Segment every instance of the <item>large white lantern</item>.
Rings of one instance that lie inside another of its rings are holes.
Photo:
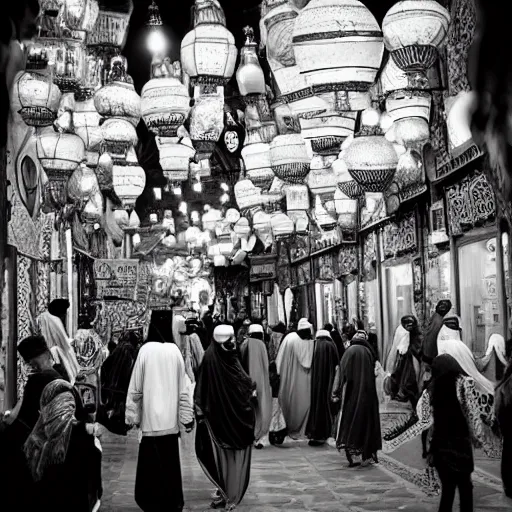
[[[160,163],[163,170],[164,174],[170,183],[174,183],[187,180],[189,175],[190,160],[195,156],[195,151],[192,146],[179,142],[177,138],[169,138],[157,137],[156,139],[160,157]]]
[[[168,69],[164,62],[158,69],[164,68],[165,75],[157,78],[154,77],[143,87],[141,95],[141,104],[142,116],[149,130],[161,137],[175,137],[178,129],[185,121],[189,114],[190,110],[190,97],[186,86],[180,81],[181,67],[178,62],[173,64],[173,69]]]
[[[249,145],[245,145],[242,150],[242,157],[244,161],[248,178],[253,182],[255,186],[259,188],[263,191],[268,191],[273,181],[275,175],[271,168],[270,157],[270,145],[263,142],[258,142]]]
[[[234,191],[237,204],[240,210],[243,211],[262,205],[261,191],[255,187],[251,180],[247,179],[242,179],[236,183],[234,187]]]
[[[236,74],[237,81],[241,95],[246,96],[250,94],[265,94],[266,90],[265,79],[263,71],[259,63],[257,52],[257,45],[254,39],[254,30],[250,27],[245,27],[244,32],[246,36],[246,41],[244,46],[241,50],[241,59],[239,67]]]
[[[450,18],[448,11],[435,0],[402,0],[393,5],[387,13],[383,21],[384,40],[386,47],[391,53],[393,59],[399,67],[405,71],[413,73],[418,72],[424,72],[433,65],[437,57],[437,49],[441,46],[445,39],[449,28]]]
[[[195,0],[194,27],[183,39],[181,45],[181,60],[184,70],[194,81],[225,84],[233,75],[238,52],[235,43],[234,37],[226,27],[226,21],[224,13],[218,0]]]
[[[311,0],[307,6],[301,10],[294,27],[293,40],[296,60],[301,72],[316,92],[336,91],[341,90],[366,93],[374,82],[381,65],[384,48],[382,32],[372,13],[359,0]]]
[[[288,183],[302,183],[310,170],[310,160],[304,140],[300,134],[291,133],[276,136],[270,145],[270,161],[273,171],[277,177]]]
[[[134,148],[131,148],[128,153],[127,160],[125,165],[113,165],[113,187],[116,194],[121,201],[124,208],[128,210],[134,208],[137,199],[142,193],[145,187],[146,181],[146,176],[144,171],[138,163],[136,154]]]
[[[76,101],[73,117],[75,132],[84,142],[86,149],[87,164],[93,167],[97,166],[103,138],[103,133],[100,124],[101,117],[94,106],[94,100],[92,97],[82,101]]]
[[[101,125],[103,142],[102,143],[102,151],[110,154],[114,160],[126,160],[127,153],[130,148],[137,144],[138,138],[135,128],[131,122],[122,118],[109,118]]]

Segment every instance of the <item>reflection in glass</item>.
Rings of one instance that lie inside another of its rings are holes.
[[[429,259],[427,264],[426,285],[426,318],[430,318],[434,314],[436,305],[440,300],[447,299],[451,299],[451,267],[450,252],[445,252],[441,254]]]

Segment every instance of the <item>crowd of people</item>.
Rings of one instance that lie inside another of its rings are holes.
[[[390,452],[422,433],[425,456],[438,473],[442,488],[440,512],[452,510],[455,492],[458,487],[463,512],[473,510],[472,498],[473,446],[482,447],[490,457],[502,457],[503,481],[506,495],[512,498],[512,440],[509,433],[512,425],[512,364],[497,386],[479,373],[472,353],[463,342],[458,318],[451,314],[451,302],[441,301],[423,333],[415,316],[403,317],[385,357],[381,358],[375,333],[367,333],[360,322],[354,320],[339,332],[331,323],[316,331],[306,317],[289,329],[282,323],[269,327],[263,322],[247,320],[234,325],[154,310],[145,337],[142,329],[126,330],[108,351],[93,327],[92,312],[80,316],[79,329],[72,340],[66,334],[65,319],[69,302],[58,299],[36,321],[35,334],[19,342],[18,351],[30,370],[22,398],[14,409],[6,413],[1,424],[0,449],[2,460],[0,482],[10,489],[5,495],[13,510],[28,511],[42,505],[56,512],[98,510],[102,493],[100,435],[106,430],[122,437],[136,427],[140,440],[135,487],[135,501],[143,511],[184,510],[179,438],[195,432],[195,451],[199,464],[214,487],[212,508],[232,510],[242,501],[250,482],[252,451],[282,445],[287,440],[308,440],[311,448],[329,444],[344,453],[350,468],[378,463],[378,451]],[[411,403],[413,414],[408,420],[382,432],[379,411],[379,387],[394,400]]]

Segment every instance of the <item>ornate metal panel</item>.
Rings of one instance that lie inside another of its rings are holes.
[[[479,171],[470,176],[466,177],[462,181],[455,185],[446,189],[447,213],[449,224],[449,231],[452,236],[457,236],[475,227],[483,225],[495,219],[496,215],[496,202],[494,193],[485,175]]]
[[[358,271],[358,247],[355,245],[345,245],[340,248],[338,255],[338,263],[337,267],[338,275],[345,276]]]
[[[417,228],[415,211],[410,213],[396,220],[385,225],[382,229],[384,258],[389,259],[416,252],[418,248],[417,237]]]

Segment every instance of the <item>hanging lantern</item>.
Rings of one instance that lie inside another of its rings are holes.
[[[103,197],[99,190],[87,201],[82,211],[80,216],[85,225],[85,229],[86,233],[90,234],[99,229],[100,225],[103,215]]]
[[[108,152],[115,161],[125,161],[129,149],[136,145],[138,141],[137,134],[134,125],[125,119],[119,118],[109,118],[101,125],[103,142],[101,150],[104,152]]]
[[[190,162],[195,154],[194,148],[181,142],[179,144],[177,138],[171,138],[157,137],[156,140],[160,156],[160,163],[163,170],[164,174],[170,183],[174,183],[188,180]]]
[[[233,228],[234,233],[241,239],[247,241],[251,233],[251,228],[248,219],[242,216],[235,224]]]
[[[271,215],[271,227],[273,236],[275,240],[279,240],[289,238],[294,232],[294,224],[292,220],[285,214],[281,212],[278,212]]]
[[[263,71],[259,63],[257,52],[257,44],[254,39],[254,31],[252,27],[245,27],[244,32],[246,39],[245,44],[241,51],[241,55],[240,64],[236,74],[237,82],[241,96],[246,96],[250,94],[265,94],[266,90],[265,79]]]
[[[315,92],[346,91],[349,95],[345,110],[360,110],[349,104],[353,98],[357,101],[357,96],[369,96],[368,92],[375,79],[381,64],[384,48],[382,32],[376,20],[369,10],[358,0],[311,0],[305,8],[301,10],[295,22],[293,33],[293,41],[296,60],[301,72]]]
[[[38,127],[51,126],[55,121],[61,98],[61,94],[60,90],[51,80],[48,76],[44,76],[37,73],[21,72],[15,77],[12,93],[12,107],[13,111],[18,112],[27,125]]]
[[[450,17],[448,11],[435,0],[404,0],[396,3],[388,11],[383,21],[384,40],[386,47],[391,53],[392,58],[399,68],[413,75],[417,75],[411,84],[416,86],[427,85],[428,83],[425,73],[435,62],[437,58],[437,51],[444,41],[448,32]]]
[[[338,158],[332,165],[332,168],[337,180],[337,185],[340,191],[350,199],[357,199],[362,196],[364,192],[361,186],[353,179],[348,170],[347,164],[345,162],[342,158]]]
[[[70,176],[67,182],[67,197],[74,203],[84,205],[95,193],[100,191],[98,181],[95,172],[90,168],[84,164],[81,164]]]
[[[175,62],[171,67],[167,61],[153,63],[153,78],[143,87],[141,95],[141,106],[142,116],[149,130],[161,137],[175,137],[178,129],[186,120],[190,111],[190,99],[187,88],[181,81],[181,66],[179,62]]]
[[[334,197],[336,212],[338,216],[338,224],[342,230],[353,231],[357,229],[358,209],[358,203],[357,199],[352,199],[347,196],[339,189],[335,193]]]
[[[70,1],[68,0],[64,2],[64,7],[62,10],[62,21],[63,25],[73,32],[74,37],[85,39],[85,35],[94,30],[99,14],[99,6],[97,0],[90,0]]]
[[[121,118],[127,120],[136,128],[141,118],[141,100],[134,87],[132,78],[127,74],[127,61],[125,57],[118,56],[112,58],[111,65],[111,70],[109,76],[109,82],[95,93],[94,100],[94,104],[99,114],[104,117],[109,118]]]
[[[96,167],[98,163],[100,150],[103,139],[103,132],[100,123],[101,117],[95,108],[93,97],[83,101],[77,101],[74,108],[73,119],[76,135],[80,136],[84,143],[86,148],[87,165]]]
[[[324,161],[323,157],[317,155],[313,159],[311,166],[311,170],[306,181],[309,188],[314,196],[319,196],[322,204],[330,213],[334,213],[334,196],[337,186],[337,179],[331,165],[325,162]]]
[[[131,12],[116,12],[100,9],[98,15],[94,29],[88,34],[87,43],[89,47],[100,46],[106,47],[123,48],[128,30]]]
[[[306,177],[310,169],[310,160],[304,140],[300,134],[290,133],[276,136],[270,145],[270,161],[272,169],[276,176],[286,182],[291,183],[302,183]]]
[[[247,179],[242,179],[236,183],[234,187],[235,198],[239,208],[242,212],[249,209],[262,205],[261,192],[259,189],[255,187],[251,180]]]
[[[273,181],[275,175],[271,168],[270,159],[270,145],[263,142],[256,142],[256,143],[245,145],[242,150],[242,158],[243,158],[248,178],[252,181],[254,185],[264,191],[268,191]]]
[[[134,209],[137,198],[142,194],[145,187],[146,181],[146,176],[144,170],[139,166],[136,155],[135,150],[130,147],[125,165],[118,165],[114,164],[113,169],[113,187],[116,194],[121,201],[124,209]]]
[[[344,152],[343,159],[347,165],[350,174],[357,183],[367,192],[384,192],[391,182],[395,173],[398,157],[392,143],[385,138],[378,124],[380,120],[380,114],[372,108],[363,113],[362,122],[363,126],[360,132]]]
[[[263,244],[265,248],[271,247],[272,242],[272,237],[271,216],[263,211],[259,209],[253,216],[252,220],[254,232]]]
[[[224,233],[218,236],[218,242],[219,250],[221,255],[227,257],[231,256],[234,249],[233,236],[234,235],[230,232]]]
[[[56,208],[62,208],[66,203],[67,196],[66,191],[66,186],[68,179],[79,164],[85,161],[85,147],[81,138],[71,133],[60,133],[49,127],[42,130],[38,135],[36,140],[37,154],[42,166],[48,177],[48,191],[50,195],[52,203]]]
[[[200,82],[224,84],[232,77],[238,53],[235,44],[233,35],[227,30],[224,12],[217,0],[196,0],[194,11],[194,29],[184,36],[181,45],[181,60],[185,72],[192,78],[193,82]]]

